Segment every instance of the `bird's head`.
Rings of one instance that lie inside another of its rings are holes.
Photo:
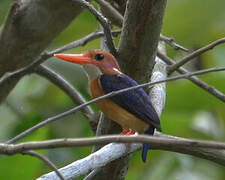
[[[66,61],[68,61],[74,63],[83,65],[84,68],[88,74],[89,78],[92,79],[93,79],[100,74],[107,74],[112,75],[121,74],[121,71],[117,61],[113,55],[105,51],[98,49],[96,50],[91,50],[84,52],[80,54],[54,54],[54,56]]]

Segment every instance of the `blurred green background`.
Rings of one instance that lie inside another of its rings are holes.
[[[180,80],[175,82],[169,82],[167,85],[167,95],[166,106],[161,118],[163,133],[184,137],[224,141],[225,133],[225,105],[220,101],[198,87],[186,80]],[[35,124],[47,118],[55,115],[74,107],[74,105],[70,98],[62,91],[46,80],[36,75],[31,75],[23,78],[17,85],[5,102],[0,107],[0,141],[3,142]],[[167,36],[175,38],[178,43],[192,50],[199,48],[217,39],[225,36],[225,1],[221,0],[214,1],[210,0],[168,0],[168,3],[164,20],[163,29],[163,34]],[[142,163],[139,152],[134,153],[131,161],[126,179],[131,180],[141,179],[174,180],[225,180],[225,168],[203,159],[181,154],[156,150],[158,151],[151,151],[147,164]],[[40,129],[23,139],[23,141],[40,140],[69,137],[89,137],[93,135],[88,123],[81,113],[59,120]],[[36,158],[24,155],[15,155],[13,156],[0,156],[0,179],[14,180],[19,179],[27,180],[35,178],[51,170],[45,164]],[[69,27],[54,40],[49,49],[53,49],[80,38],[97,29],[98,25],[97,20],[85,10]],[[60,74],[71,83],[84,95],[86,99],[91,99],[88,94],[87,79],[79,66],[73,65],[51,58],[45,64]],[[60,167],[86,156],[91,153],[91,147],[81,148],[65,148],[41,151],[40,152],[46,155],[59,167]],[[193,70],[218,66],[225,66],[225,45],[221,45],[202,55],[186,67]],[[218,88],[220,91],[225,92],[225,72],[207,74],[199,78]],[[2,24],[12,1],[13,0],[0,0],[0,24]],[[76,53],[86,50],[100,47],[98,39],[89,43],[84,47],[74,49],[70,51]],[[180,51],[175,51],[171,48],[167,46],[168,55],[176,59],[186,54]]]

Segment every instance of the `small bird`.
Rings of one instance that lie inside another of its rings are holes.
[[[127,135],[134,134],[136,131],[141,134],[153,135],[155,129],[161,132],[160,122],[159,118],[146,92],[142,88],[138,88],[133,90],[127,91],[106,99],[99,101],[96,103],[100,110],[107,116],[120,125],[123,129],[122,134]],[[86,72],[88,76],[89,80],[89,85],[91,93],[92,98],[96,98],[102,96],[111,92],[139,85],[137,84],[138,83],[128,76],[122,73],[117,61],[113,55],[100,49],[86,51],[80,54],[55,54],[53,55],[63,60],[82,65]],[[144,144],[142,151],[142,158],[143,162],[146,162],[147,154],[150,144]]]

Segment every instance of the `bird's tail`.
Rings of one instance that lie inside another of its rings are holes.
[[[142,154],[142,158],[143,162],[146,162],[147,154],[149,148],[150,150],[150,144],[143,144]],[[155,134],[154,133],[155,127],[151,126],[149,126],[149,127],[145,132],[144,134],[151,135]]]

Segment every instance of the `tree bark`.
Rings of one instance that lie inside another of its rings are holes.
[[[162,24],[164,12],[167,0],[144,0],[140,1],[134,0],[128,0],[127,6],[124,19],[123,28],[119,45],[119,55],[118,59],[122,69],[122,71],[140,83],[143,83],[149,81],[154,64],[154,62]]]
[[[51,42],[54,38],[68,26],[73,19],[81,13],[82,9],[80,6],[75,4],[74,2],[61,0],[19,0],[14,2],[9,12],[8,16],[0,33],[0,78],[7,72],[14,71],[27,65],[34,61],[40,54]],[[14,87],[21,77],[13,79],[6,84],[0,88],[0,103],[7,97],[10,92]]]

